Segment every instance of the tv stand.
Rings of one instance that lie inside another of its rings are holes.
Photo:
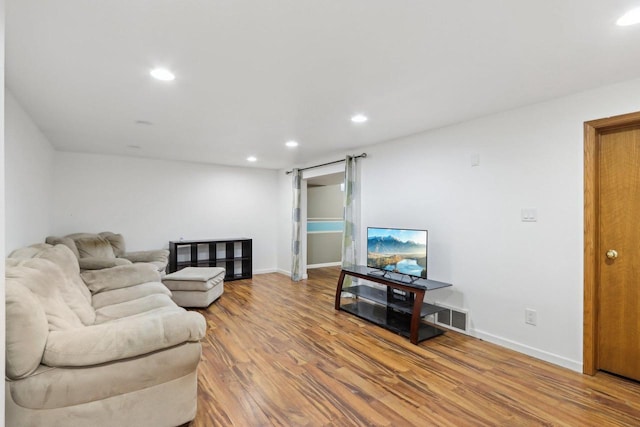
[[[444,330],[438,328],[431,324],[420,321],[425,317],[447,309],[423,302],[426,291],[452,286],[451,284],[420,278],[416,278],[408,283],[402,280],[405,275],[388,272],[382,275],[372,274],[372,270],[364,266],[342,267],[337,286],[335,300],[335,309],[345,311],[409,338],[411,343],[417,344],[421,341],[443,334]],[[364,284],[351,286],[343,289],[344,279],[347,275],[385,285],[387,289],[380,289]],[[342,303],[342,292],[347,292],[353,295],[352,301],[345,304]]]
[[[388,279],[392,281],[397,281],[405,283],[404,279],[405,277],[408,279],[408,283],[412,284],[422,279],[422,278],[401,273],[375,269],[371,269],[366,275],[377,277]],[[392,275],[400,276],[399,278]],[[378,274],[381,272],[383,274]]]

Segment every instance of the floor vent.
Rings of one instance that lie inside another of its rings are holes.
[[[436,313],[436,324],[467,334],[469,329],[469,314],[468,310],[464,309],[450,307],[443,304],[437,304],[437,305],[447,309]]]

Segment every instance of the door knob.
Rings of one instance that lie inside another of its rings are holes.
[[[606,252],[606,257],[609,259],[616,259],[618,256],[618,252],[615,250],[611,249]]]

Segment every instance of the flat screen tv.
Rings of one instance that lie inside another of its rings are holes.
[[[385,275],[391,272],[418,278],[427,278],[427,230],[367,227],[367,267],[383,271]]]

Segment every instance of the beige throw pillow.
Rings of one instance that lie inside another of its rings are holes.
[[[93,237],[83,237],[75,240],[78,251],[81,258],[93,257],[94,258],[116,258],[112,247],[108,240],[99,236]]]

